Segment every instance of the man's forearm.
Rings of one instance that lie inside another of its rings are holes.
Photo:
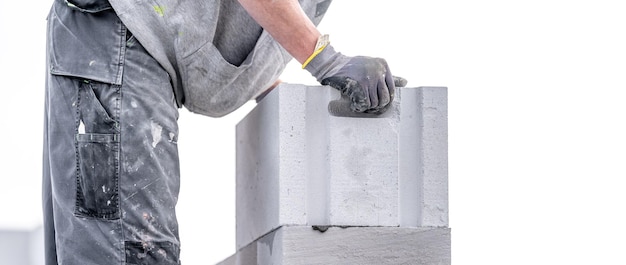
[[[317,40],[321,34],[302,10],[297,0],[238,0],[241,4],[256,21],[266,30],[271,34],[273,38],[297,60],[302,64],[313,53]]]

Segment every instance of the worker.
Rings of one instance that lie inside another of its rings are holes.
[[[95,264],[180,264],[180,246],[175,208],[178,196],[180,176],[177,146],[178,132],[178,109],[184,107],[195,113],[215,117],[225,116],[274,85],[286,65],[293,57],[322,84],[337,88],[351,100],[351,109],[356,112],[383,113],[393,100],[396,85],[385,59],[362,56],[349,57],[334,50],[327,35],[321,34],[316,27],[330,6],[330,0],[241,0],[237,1],[153,0],[54,0],[48,18],[43,173],[43,203],[46,264],[82,265]]]

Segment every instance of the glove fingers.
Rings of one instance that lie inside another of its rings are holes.
[[[378,83],[377,91],[378,103],[380,103],[376,106],[373,106],[373,108],[378,109],[382,108],[389,104],[390,102],[391,93],[390,93],[393,89],[393,85],[392,83],[390,88],[385,80],[380,79]]]
[[[380,85],[380,81],[379,80],[379,84],[373,84],[368,88],[369,98],[371,105],[368,107],[371,109],[376,109],[380,105],[379,90]]]
[[[376,91],[377,91],[378,95],[379,105],[371,108],[365,111],[367,113],[377,114],[381,114],[385,112],[391,105],[392,100],[393,102],[393,95],[391,91],[385,81],[385,80],[380,79],[378,83]]]
[[[406,85],[406,79],[400,78],[392,75],[389,69],[389,67],[387,67],[387,72],[385,76],[385,80],[388,87],[389,97],[389,102],[393,102],[393,101],[395,94],[396,87],[401,87],[405,85]],[[402,83],[402,80],[404,80],[404,83]]]
[[[371,104],[370,97],[366,95],[362,88],[360,88],[360,84],[356,83],[358,86],[358,88],[353,90],[349,95],[352,101],[352,103],[351,107],[353,111],[358,112],[364,112],[370,108]]]
[[[407,85],[408,81],[404,78],[396,76],[393,76],[393,82],[396,87],[405,87]]]

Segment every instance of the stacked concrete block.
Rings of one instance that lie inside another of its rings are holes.
[[[413,265],[418,264],[439,265],[450,264],[450,229],[434,228],[373,227],[331,227],[326,232],[322,233],[305,226],[284,226],[269,233],[242,249],[236,254],[223,261],[219,265],[280,264],[332,265],[341,264],[351,265],[408,264]]]
[[[289,264],[287,257],[300,250],[284,247],[298,238],[305,240],[294,245],[301,246],[310,239],[320,237],[314,233],[326,235],[310,244],[320,244],[332,249],[332,242],[363,251],[377,249],[376,244],[397,245],[398,255],[402,256],[402,244],[428,250],[423,244],[437,245],[437,259],[430,259],[431,264],[449,264],[449,244],[447,186],[447,90],[443,87],[400,88],[391,107],[384,115],[356,115],[349,111],[348,102],[342,100],[339,92],[329,87],[312,87],[301,85],[283,84],[267,95],[237,126],[237,249],[241,250],[229,260],[240,260],[238,264],[256,264],[240,261],[254,257],[258,264]],[[258,245],[269,240],[282,247],[279,252],[270,250],[271,258],[278,260],[267,263],[266,253],[257,251]],[[437,235],[438,240],[423,241],[419,239],[430,234]],[[388,242],[379,241],[373,235],[388,239],[398,237]],[[372,243],[349,245],[358,242],[368,242],[368,238]],[[364,233],[362,240],[354,234]],[[351,227],[345,231],[336,227]],[[323,258],[320,262],[331,261]]]
[[[42,226],[31,230],[0,230],[0,264],[23,265],[44,265],[44,259],[43,232]]]

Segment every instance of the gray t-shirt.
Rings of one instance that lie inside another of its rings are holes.
[[[192,112],[215,117],[223,116],[235,110],[275,82],[287,64],[292,58],[272,37],[257,24],[235,0],[211,1],[183,0],[110,0],[110,4],[122,21],[147,50],[168,72],[172,81],[179,106],[184,106]],[[320,22],[332,0],[299,0],[303,9],[316,26]]]

